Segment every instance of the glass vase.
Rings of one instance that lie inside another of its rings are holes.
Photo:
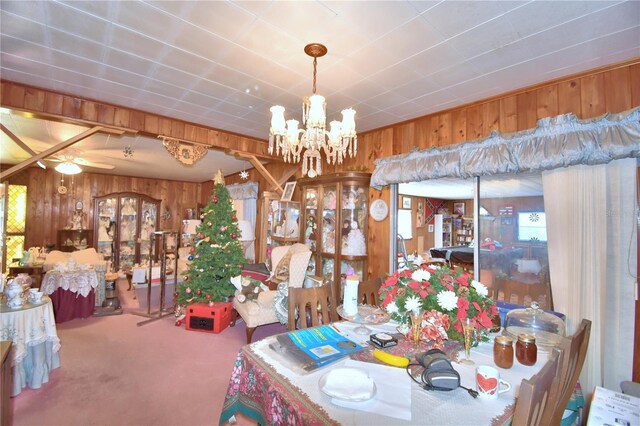
[[[421,311],[417,313],[413,312],[410,315],[411,322],[410,337],[413,343],[414,348],[418,348],[422,339],[422,324],[423,314]]]

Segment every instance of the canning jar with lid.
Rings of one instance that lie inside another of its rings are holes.
[[[518,339],[516,343],[516,357],[519,362],[524,365],[531,366],[535,364],[537,360],[537,349],[535,336],[528,334],[518,334]]]
[[[498,367],[508,369],[512,367],[514,360],[513,341],[510,337],[502,336],[497,336],[494,341],[494,346],[493,350],[494,356],[494,362]]]

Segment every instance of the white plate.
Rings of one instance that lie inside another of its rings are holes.
[[[373,384],[371,394],[366,397],[358,398],[345,398],[341,395],[337,396],[333,394],[328,390],[325,389],[326,385],[327,378],[331,371],[329,371],[320,377],[318,384],[321,391],[330,397],[345,401],[360,402],[369,400],[375,396],[377,389],[374,381]]]

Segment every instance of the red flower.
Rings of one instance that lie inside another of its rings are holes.
[[[464,273],[456,279],[456,282],[461,285],[465,287],[468,287],[469,285],[469,275],[465,273]]]
[[[476,324],[478,324],[479,323],[482,327],[487,328],[491,328],[492,326],[492,322],[486,311],[482,310],[478,315],[476,318]]]
[[[466,299],[462,297],[459,297],[457,301],[457,304],[458,308],[465,310],[465,311],[468,310],[469,305],[469,301]]]
[[[496,304],[492,304],[490,308],[490,314],[493,316],[498,315],[498,310]]]

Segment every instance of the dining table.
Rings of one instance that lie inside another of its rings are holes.
[[[233,369],[219,422],[221,424],[233,419],[238,412],[262,424],[302,425],[331,424],[352,425],[367,424],[422,425],[428,424],[449,425],[505,425],[510,423],[521,381],[530,378],[541,369],[548,358],[548,353],[540,352],[536,363],[529,367],[516,362],[509,369],[497,368],[493,359],[493,339],[498,334],[490,334],[490,342],[481,342],[470,350],[475,365],[458,363],[464,356],[464,348],[459,342],[445,341],[444,351],[460,375],[460,385],[475,390],[475,370],[478,365],[488,365],[499,369],[500,378],[511,384],[511,389],[501,394],[496,400],[474,399],[467,390],[460,388],[450,391],[428,391],[412,380],[405,368],[400,368],[381,363],[372,354],[374,347],[368,345],[369,336],[353,332],[358,325],[350,322],[340,322],[335,325],[345,337],[367,347],[340,360],[310,372],[301,370],[277,349],[278,336],[272,336],[242,347],[239,352]],[[333,398],[325,393],[319,384],[331,369],[344,367],[363,369],[374,380],[377,392],[370,400],[353,402]],[[415,356],[432,348],[431,342],[424,341],[417,347],[400,335],[398,345],[383,351],[408,357],[416,364]],[[392,322],[369,327],[372,332],[396,333],[397,324]],[[420,381],[420,367],[411,367],[415,378]]]
[[[92,316],[95,306],[96,289],[99,285],[99,281],[97,273],[93,268],[68,271],[49,270],[45,275],[41,287],[42,292],[50,297],[52,301],[56,323],[62,323],[77,318],[86,318]]]
[[[12,383],[11,396],[18,396],[25,387],[39,389],[43,384],[48,382],[51,371],[59,367],[60,363],[59,357],[60,341],[58,337],[51,298],[44,295],[40,303],[25,302],[20,308],[9,308],[4,300],[0,305],[0,340],[13,341],[13,347],[11,363],[12,375]]]

